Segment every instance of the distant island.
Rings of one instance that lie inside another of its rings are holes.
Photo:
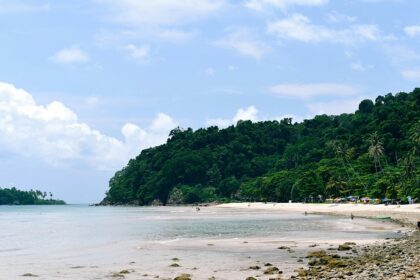
[[[14,188],[0,188],[0,205],[65,205],[66,203],[62,200],[53,199],[52,193],[47,194],[46,192],[42,192],[38,190],[33,190],[25,191],[19,190],[13,187]]]
[[[278,202],[297,201],[317,202],[330,198],[348,197],[352,196],[388,199],[404,203],[411,199],[415,201],[420,199],[419,173],[420,129],[420,88],[416,88],[413,92],[381,95],[374,100],[363,100],[355,113],[336,115],[319,115],[296,124],[290,117],[279,121],[265,121],[261,122],[241,121],[224,129],[213,126],[196,130],[177,128],[171,131],[167,143],[160,146],[144,150],[124,168],[116,173],[110,180],[109,189],[101,204],[120,205],[180,204],[204,202],[257,201],[274,201]]]

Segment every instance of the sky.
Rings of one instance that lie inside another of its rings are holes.
[[[86,203],[99,202],[108,188],[108,180],[143,149],[164,143],[171,129],[176,127],[196,129],[213,125],[225,127],[242,120],[263,121],[291,117],[298,122],[318,114],[336,114],[354,112],[361,100],[389,93],[408,92],[420,85],[420,2],[411,0],[108,0],[0,0],[0,187],[35,188],[48,191],[70,203]]]

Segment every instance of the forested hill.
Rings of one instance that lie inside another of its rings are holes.
[[[0,205],[62,205],[67,204],[61,200],[53,199],[52,193],[49,193],[49,198],[46,192],[42,192],[38,190],[31,190],[27,191],[19,190],[15,188],[0,188]]]
[[[234,126],[223,129],[211,127],[194,131],[190,129],[174,129],[170,134],[166,144],[142,151],[140,155],[130,161],[126,167],[116,173],[109,183],[109,190],[102,204],[127,204],[146,205],[160,201],[164,204],[169,203],[187,203],[236,200],[243,201],[300,201],[316,198],[321,194],[324,198],[354,195],[405,200],[408,195],[420,199],[419,172],[420,127],[420,87],[409,93],[389,94],[377,97],[375,101],[363,100],[355,113],[336,116],[320,115],[300,123],[293,123],[291,119],[253,123],[249,121],[240,121]]]

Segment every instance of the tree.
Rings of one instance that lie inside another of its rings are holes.
[[[370,157],[374,159],[375,171],[377,173],[382,170],[382,168],[380,160],[384,155],[384,148],[382,143],[379,139],[379,136],[377,132],[375,132],[370,135],[370,144],[368,152]]]
[[[144,150],[111,178],[105,202],[113,204],[126,204],[147,205],[157,198],[165,204],[176,194],[182,193],[183,201],[227,201],[231,200],[284,201],[290,200],[299,201],[320,195],[340,196],[348,194],[357,195],[386,195],[402,199],[408,195],[415,197],[420,196],[419,151],[420,90],[417,89],[410,93],[387,94],[376,98],[375,102],[365,100],[361,102],[357,111],[353,113],[334,116],[322,115],[297,123],[291,120],[254,122],[242,121],[223,129],[215,127],[201,128],[196,130],[176,128],[171,132],[165,144]]]

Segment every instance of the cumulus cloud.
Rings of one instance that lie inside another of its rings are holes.
[[[64,64],[83,63],[89,61],[89,57],[87,53],[79,48],[80,47],[72,47],[68,48],[65,48],[61,50],[60,50],[51,57],[52,60],[57,63]]]
[[[250,107],[244,108],[246,109],[240,108],[233,117],[233,118],[229,119],[225,119],[221,118],[211,119],[207,120],[206,124],[209,126],[213,126],[213,125],[221,127],[226,127],[230,125],[235,124],[240,120],[249,120],[254,122],[259,120],[257,114],[258,116],[258,109],[253,106],[248,106]]]
[[[178,125],[171,117],[162,113],[158,114],[149,127],[144,129],[130,123],[125,124],[121,130],[123,138],[122,140],[106,135],[84,123],[79,121],[76,114],[62,103],[55,101],[44,106],[38,104],[29,93],[10,84],[0,82],[0,152],[10,153],[26,157],[33,157],[40,158],[52,164],[58,165],[72,161],[86,163],[98,169],[112,169],[119,168],[125,164],[128,159],[138,154],[142,149],[164,143],[171,129]]]
[[[359,93],[359,89],[355,86],[351,85],[330,83],[316,83],[312,84],[281,84],[270,87],[269,90],[272,94],[279,97],[283,97],[304,99],[308,99],[319,96],[330,96],[335,97],[346,96],[350,96],[355,95]]]
[[[299,122],[303,121],[303,117],[296,116],[292,114],[287,114],[279,116],[271,117],[263,117],[259,116],[259,110],[254,106],[250,106],[246,108],[242,108],[238,109],[234,116],[231,118],[222,118],[208,119],[206,123],[209,126],[217,126],[221,128],[225,128],[231,125],[235,125],[238,121],[243,120],[249,120],[253,122],[256,122],[270,120],[275,120],[280,121],[286,118],[292,118],[294,122]]]
[[[330,0],[249,0],[244,3],[245,8],[246,7],[257,11],[262,11],[268,8],[272,7],[276,8],[285,9],[290,6],[319,6],[327,4]]]
[[[413,25],[411,26],[406,26],[404,29],[405,33],[409,36],[411,37],[415,37],[420,35],[420,25]]]
[[[251,57],[257,60],[261,59],[266,53],[270,51],[270,47],[265,43],[261,41],[255,40],[247,29],[239,29],[231,32],[226,36],[222,38],[215,41],[214,42],[215,45],[218,46],[232,49],[241,55]]]
[[[389,35],[385,36],[384,37],[377,26],[372,24],[354,24],[345,29],[335,29],[322,25],[313,24],[309,18],[301,14],[296,13],[289,17],[268,23],[267,30],[269,34],[275,35],[280,39],[291,39],[308,43],[312,43],[329,42],[345,44],[352,44],[357,42],[366,41],[391,40],[393,37]]]

